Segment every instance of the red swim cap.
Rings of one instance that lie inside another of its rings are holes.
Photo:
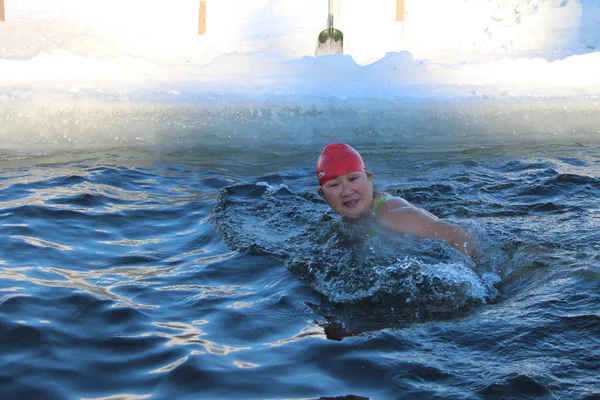
[[[321,153],[317,161],[316,167],[317,177],[321,186],[325,184],[330,180],[343,175],[353,172],[362,171],[367,171],[362,158],[358,152],[347,144],[335,143],[326,146]]]

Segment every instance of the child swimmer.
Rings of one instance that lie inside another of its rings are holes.
[[[397,232],[409,234],[421,238],[442,239],[467,256],[472,257],[474,252],[473,240],[462,227],[442,220],[430,213],[415,206],[403,198],[374,190],[373,181],[373,173],[367,170],[360,154],[349,145],[338,143],[327,145],[321,153],[317,161],[316,170],[320,186],[318,193],[336,213],[346,217],[361,217],[370,215],[374,216],[379,225]]]

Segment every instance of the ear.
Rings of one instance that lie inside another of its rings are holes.
[[[368,172],[368,170],[366,173],[367,177],[370,182],[374,182],[373,181],[374,176],[372,172]]]
[[[323,192],[322,188],[318,188],[320,189],[317,189],[317,192],[322,199],[327,202],[327,201],[324,191]]]

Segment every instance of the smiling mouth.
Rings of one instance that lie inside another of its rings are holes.
[[[360,199],[353,199],[355,200],[351,200],[344,202],[343,201],[343,206],[346,207],[351,208],[358,204],[359,200]]]

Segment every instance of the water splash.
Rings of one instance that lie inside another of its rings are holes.
[[[222,189],[210,218],[216,229],[231,248],[253,254],[266,256],[280,260],[293,272],[333,303],[369,302],[391,304],[401,307],[415,307],[446,311],[496,300],[498,292],[494,286],[499,280],[498,274],[489,266],[477,266],[444,243],[432,240],[419,240],[380,229],[373,220],[342,220],[333,214],[316,195],[305,193],[296,194],[283,185],[272,185],[261,182],[254,184],[241,183]]]

